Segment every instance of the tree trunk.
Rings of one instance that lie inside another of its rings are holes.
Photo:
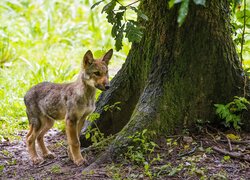
[[[164,0],[152,1],[154,0],[142,0],[139,9],[149,17],[149,21],[145,22],[140,22],[145,28],[144,36],[140,43],[134,43],[124,65],[112,81],[110,90],[102,94],[98,100],[96,112],[100,113],[100,117],[96,122],[100,130],[106,135],[119,133],[107,151],[109,155],[116,155],[129,141],[127,137],[135,132],[146,128],[160,133],[169,134],[181,132],[185,129],[193,129],[198,121],[204,123],[216,120],[214,105],[216,103],[223,103],[231,101],[235,95],[242,96],[243,94],[244,80],[242,68],[240,63],[231,37],[229,5],[228,1],[222,0],[212,0],[206,1],[206,6],[195,5],[193,2],[190,2],[188,14],[185,21],[180,28],[177,22],[179,6],[168,9],[168,1]],[[108,111],[104,111],[104,106],[113,104],[116,102],[121,102],[120,106],[121,110]],[[82,144],[87,144],[83,135],[81,140]],[[88,124],[90,127],[94,124]]]

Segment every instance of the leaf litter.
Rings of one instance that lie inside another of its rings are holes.
[[[212,131],[194,135],[162,137],[157,139],[158,146],[155,150],[153,154],[160,159],[150,164],[150,175],[146,173],[142,165],[136,165],[125,159],[119,159],[115,162],[101,165],[97,168],[83,174],[84,166],[77,167],[67,156],[67,146],[65,133],[52,128],[45,136],[45,141],[51,151],[56,154],[56,158],[47,160],[38,165],[33,165],[30,159],[27,151],[25,142],[26,130],[18,132],[18,136],[20,136],[22,140],[15,140],[11,142],[6,140],[0,142],[0,179],[95,179],[183,179],[250,179],[250,161],[241,157],[250,157],[250,134],[244,133],[238,134],[234,132],[223,133]],[[89,151],[86,155],[87,160],[91,161],[97,157],[96,152]],[[232,156],[237,153],[240,156]],[[232,136],[237,136],[237,140]]]

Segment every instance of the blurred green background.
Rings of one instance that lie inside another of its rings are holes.
[[[28,129],[28,122],[26,117],[25,108],[23,101],[23,97],[28,89],[32,86],[42,81],[61,82],[73,81],[79,71],[82,58],[85,53],[88,49],[92,50],[96,58],[100,57],[108,50],[114,47],[114,39],[110,36],[111,26],[106,19],[106,15],[101,13],[102,6],[98,6],[91,10],[91,6],[98,1],[92,0],[1,0],[0,3],[0,141],[16,138],[19,130]],[[127,42],[124,42],[123,50],[115,52],[110,64],[110,76],[113,77],[124,61],[131,45]],[[63,123],[57,123],[56,127],[63,128]]]

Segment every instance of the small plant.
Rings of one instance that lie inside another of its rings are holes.
[[[100,118],[100,114],[98,113],[93,113],[88,116],[87,120],[94,124],[95,126],[94,128],[89,126],[88,127],[87,131],[85,133],[85,138],[87,139],[91,138],[91,142],[93,142],[95,144],[99,142],[104,140],[105,139],[104,135],[99,129],[95,121]],[[111,113],[112,114],[114,110],[121,110],[121,109],[118,105],[122,102],[117,102],[112,105],[108,105],[104,106],[104,111],[110,111]]]
[[[241,121],[240,123],[241,119],[240,116],[243,110],[247,110],[247,106],[245,106],[250,104],[250,103],[246,98],[242,97],[235,96],[233,101],[226,104],[227,105],[221,104],[215,104],[216,109],[216,113],[219,117],[225,121],[224,124],[226,127],[230,127],[232,123],[233,125],[233,127],[238,130],[240,129]]]
[[[224,156],[222,161],[225,162],[230,161],[231,157],[230,159],[230,156],[226,155],[227,156]]]
[[[151,132],[150,132],[146,129],[145,129],[141,132],[137,132],[133,135],[128,137],[128,138],[132,139],[133,144],[129,146],[127,151],[125,154],[126,157],[134,163],[139,165],[143,165],[145,175],[149,177],[150,178],[152,178],[152,174],[151,169],[150,169],[153,163],[157,161],[161,161],[161,159],[159,155],[157,153],[157,157],[153,157],[149,156],[154,152],[155,147],[157,147],[157,144],[154,142],[150,140]],[[155,134],[154,131],[153,134]]]
[[[109,174],[112,178],[112,179],[117,180],[121,180],[122,178],[121,169],[122,171],[123,167],[122,165],[118,165],[118,166],[114,164],[111,164],[111,165],[107,167],[107,172],[108,170]]]
[[[89,116],[87,120],[94,123],[96,127],[94,128],[93,128],[89,126],[88,127],[88,128],[85,134],[85,138],[87,139],[91,138],[91,140],[94,144],[99,142],[103,140],[104,140],[104,134],[102,133],[101,132],[95,122],[95,120],[97,120],[100,116],[100,114],[98,113],[93,113],[90,115]]]
[[[4,170],[5,166],[1,164],[0,165],[0,176]]]
[[[121,102],[116,102],[112,105],[108,105],[104,106],[104,111],[108,111],[113,112],[115,110],[119,110],[120,112],[121,108],[117,105],[121,104]]]
[[[61,167],[58,165],[54,165],[52,166],[50,171],[52,172],[50,173],[57,173],[55,174],[61,173]]]

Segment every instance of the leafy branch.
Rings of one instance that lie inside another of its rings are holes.
[[[122,3],[117,0],[112,0],[104,6],[102,10],[102,13],[106,13],[108,22],[112,24],[113,26],[111,31],[111,35],[115,38],[115,46],[118,51],[122,48],[123,44],[122,43],[124,36],[130,41],[128,42],[134,42],[139,43],[143,35],[143,31],[142,33],[143,28],[138,23],[138,22],[132,19],[127,19],[126,15],[126,11],[128,10],[132,10],[133,11],[137,14],[137,18],[140,18],[147,21],[148,19],[149,18],[134,6],[133,5],[140,2],[139,0],[133,2],[127,5],[123,5]],[[95,7],[104,1],[105,0],[103,0],[94,4],[91,8]]]
[[[107,14],[106,18],[107,18],[108,22],[112,24],[112,29],[111,34],[115,39],[115,46],[118,51],[122,48],[123,44],[122,43],[124,36],[130,41],[128,42],[134,42],[138,43],[142,39],[143,33],[143,27],[136,21],[132,19],[127,19],[126,16],[126,10],[130,10],[134,11],[137,15],[137,19],[139,18],[144,20],[147,21],[148,17],[142,12],[134,6],[133,5],[140,2],[140,0],[137,0],[127,5],[123,5],[120,1],[116,0],[111,0],[103,7],[102,12]],[[190,0],[169,0],[169,8],[171,8],[176,4],[182,3],[180,5],[178,20],[179,26],[181,26],[185,20],[186,17],[188,13],[189,6]],[[193,1],[196,5],[200,5],[205,6],[206,0],[193,0]],[[92,5],[92,9],[99,5],[101,3],[105,0],[101,0]]]

